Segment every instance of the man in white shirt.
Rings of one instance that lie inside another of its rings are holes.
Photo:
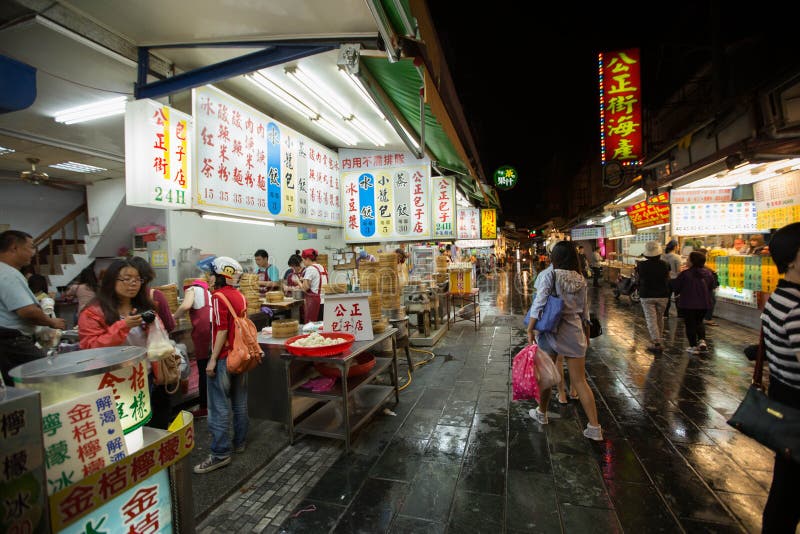
[[[55,329],[65,329],[65,319],[48,317],[42,310],[36,298],[29,288],[27,282],[20,269],[30,263],[36,252],[32,237],[26,233],[12,230],[0,233],[0,370],[6,385],[13,385],[8,372],[16,366],[45,356],[44,352],[35,346],[33,338],[36,326],[48,326]]]
[[[674,240],[671,240],[665,247],[664,252],[661,259],[667,263],[670,268],[669,275],[670,279],[674,279],[679,275],[682,261],[680,256],[675,251],[678,243]],[[671,296],[667,301],[666,309],[664,313],[664,317],[669,317],[669,312],[672,301]]]

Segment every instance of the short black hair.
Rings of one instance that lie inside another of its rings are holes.
[[[779,273],[783,274],[787,272],[789,266],[795,259],[800,248],[800,222],[796,222],[785,226],[776,231],[769,243],[769,250],[773,260],[777,267]]]
[[[706,256],[703,252],[697,251],[692,251],[689,255],[689,262],[692,266],[697,268],[704,267],[706,260]]]
[[[46,293],[48,289],[47,279],[42,275],[36,274],[32,274],[28,280],[28,286],[31,291],[35,295],[42,292]]]
[[[32,236],[24,232],[15,230],[8,230],[0,233],[0,252],[6,252],[16,245],[24,244],[28,238],[32,238]]]
[[[261,257],[267,259],[268,259],[269,256],[266,250],[262,249],[258,249],[254,254],[255,257]]]
[[[554,269],[572,270],[576,272],[581,273],[579,266],[578,254],[577,249],[571,241],[558,241],[553,247],[551,251],[551,261]]]
[[[291,256],[290,257],[288,261],[288,265],[293,267],[300,266],[302,263],[302,259],[300,255],[299,254],[295,254]]]

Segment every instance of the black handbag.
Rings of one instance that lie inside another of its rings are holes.
[[[594,314],[590,314],[589,325],[589,337],[594,338],[598,337],[603,334],[602,326],[598,319]]]
[[[769,398],[763,388],[763,366],[765,357],[764,336],[762,329],[758,347],[752,383],[745,397],[733,415],[727,422],[728,424],[789,460],[800,463],[800,410]]]

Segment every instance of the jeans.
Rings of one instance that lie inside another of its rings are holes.
[[[592,267],[593,287],[600,287],[601,267]]]
[[[31,337],[20,334],[12,337],[6,337],[0,338],[0,369],[5,384],[10,387],[13,386],[13,381],[8,373],[12,369],[22,364],[42,358],[46,356],[45,351],[36,347]]]
[[[648,330],[653,343],[660,343],[663,341],[664,321],[664,316],[669,298],[641,298],[641,302]]]
[[[212,436],[210,449],[213,456],[222,459],[229,457],[232,451],[232,445],[229,429],[231,410],[233,414],[233,448],[242,446],[245,442],[249,424],[247,402],[247,374],[228,374],[226,359],[217,360],[215,376],[207,378],[208,390],[208,426]]]

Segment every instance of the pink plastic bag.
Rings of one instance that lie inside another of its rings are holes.
[[[558,368],[551,357],[542,351],[543,352],[537,352],[535,360],[535,372],[538,385],[541,390],[549,389],[558,384],[561,378]]]
[[[512,380],[513,400],[525,400],[534,398],[538,402],[540,398],[540,393],[535,371],[535,362],[537,349],[537,345],[527,345],[514,357],[512,365]]]

